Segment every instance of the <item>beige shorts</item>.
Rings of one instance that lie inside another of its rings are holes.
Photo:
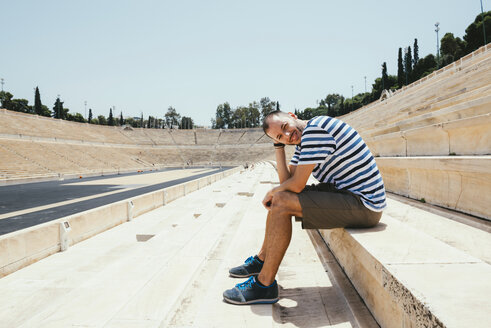
[[[299,200],[302,208],[303,217],[296,217],[296,221],[302,222],[302,229],[320,229],[343,228],[367,228],[375,226],[380,220],[382,212],[378,212],[372,211],[365,207],[360,199],[360,197],[348,191],[335,189],[332,184],[319,183],[306,186],[298,195]]]

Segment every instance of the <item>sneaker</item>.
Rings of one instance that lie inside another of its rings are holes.
[[[262,268],[263,264],[264,263],[256,256],[252,257],[252,256],[246,259],[244,264],[230,269],[229,272],[230,276],[240,278],[246,278],[255,275],[259,274]]]
[[[275,303],[279,300],[278,293],[278,286],[276,280],[269,286],[264,287],[258,284],[256,280],[256,276],[251,276],[248,280],[242,283],[237,284],[234,288],[227,290],[223,293],[223,297],[225,301],[234,304],[242,305],[249,304],[270,304]]]

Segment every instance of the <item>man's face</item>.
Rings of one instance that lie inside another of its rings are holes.
[[[267,135],[271,138],[277,143],[281,143],[285,144],[294,145],[300,144],[301,140],[302,130],[303,130],[298,120],[292,113],[292,116],[280,115],[275,115],[268,120],[269,125],[269,129],[267,131]]]

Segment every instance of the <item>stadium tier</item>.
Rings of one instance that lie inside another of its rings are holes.
[[[252,129],[224,130],[200,129],[191,130],[145,129],[126,127],[111,127],[72,122],[26,114],[0,109],[0,148],[9,158],[4,158],[0,164],[0,179],[13,181],[18,178],[24,179],[30,175],[37,178],[41,176],[62,176],[68,174],[90,174],[152,169],[167,166],[212,165],[239,165],[272,158],[271,143],[260,128]],[[12,162],[19,163],[16,169],[11,167]]]
[[[358,130],[375,156],[387,190],[405,196],[440,206],[485,218],[491,220],[491,196],[489,192],[491,183],[491,44],[400,90],[387,99],[373,104],[346,115],[341,118]]]
[[[489,327],[491,256],[491,222],[491,44],[379,101],[341,118],[358,130],[374,154],[388,192],[388,205],[379,224],[371,229],[338,229],[301,231],[298,224],[294,225],[292,242],[278,273],[281,301],[275,306],[232,307],[221,300],[221,292],[235,283],[225,272],[260,246],[263,237],[266,212],[261,203],[263,195],[279,181],[271,162],[259,162],[272,157],[271,142],[260,129],[212,130],[165,130],[106,127],[69,122],[0,110],[0,179],[59,175],[86,172],[99,173],[165,166],[256,164],[248,169],[237,168],[172,187],[145,194],[0,237],[0,251],[8,255],[0,259],[0,293],[10,296],[0,303],[0,322],[8,326],[80,326],[259,327],[285,324],[294,326],[405,327]],[[62,249],[64,241],[72,250],[29,265]],[[73,229],[62,238],[60,227],[65,219]]]

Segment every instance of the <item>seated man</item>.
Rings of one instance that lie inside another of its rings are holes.
[[[230,269],[229,274],[234,277],[251,277],[246,281],[223,293],[224,301],[236,304],[274,303],[278,301],[278,288],[275,276],[291,239],[292,229],[291,216],[302,222],[302,229],[327,229],[343,227],[356,228],[367,228],[375,226],[379,221],[386,204],[384,183],[372,154],[360,136],[352,127],[338,119],[325,116],[318,116],[308,121],[298,119],[294,114],[275,111],[266,116],[263,123],[264,132],[274,140],[275,154],[280,185],[270,190],[264,198],[263,204],[268,211],[264,242],[257,256],[248,258],[243,265]],[[285,144],[296,145],[295,152],[287,168],[284,148]],[[311,174],[321,183],[315,185],[305,186]]]

